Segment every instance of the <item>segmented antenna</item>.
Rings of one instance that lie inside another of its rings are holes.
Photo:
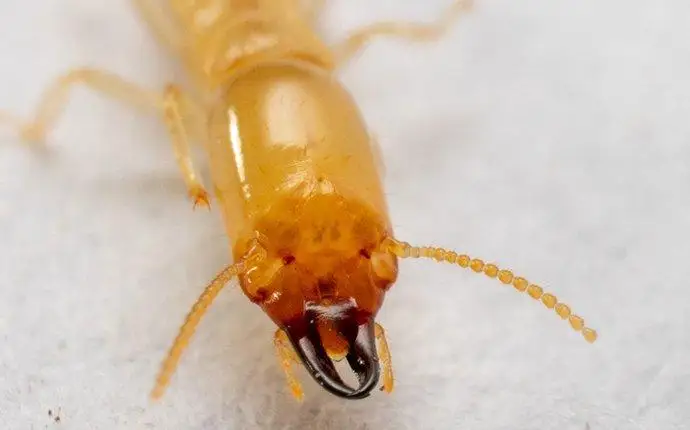
[[[593,343],[597,338],[597,332],[586,326],[583,318],[572,313],[570,307],[566,304],[558,301],[555,295],[544,292],[543,288],[536,284],[532,284],[523,277],[516,277],[511,270],[500,269],[496,264],[487,264],[482,260],[441,248],[433,247],[420,247],[412,246],[408,243],[389,238],[382,244],[385,250],[401,258],[426,258],[457,265],[463,268],[469,268],[474,272],[479,274],[483,273],[490,278],[497,279],[505,285],[511,285],[519,292],[526,292],[531,297],[542,302],[547,308],[552,309],[564,320],[568,320],[573,330],[581,332],[586,341]]]
[[[197,300],[187,315],[183,324],[180,328],[178,334],[161,366],[154,388],[151,393],[151,399],[158,400],[164,393],[184,351],[192,338],[200,321],[219,293],[229,281],[239,274],[245,272],[249,265],[264,258],[266,253],[258,244],[254,244],[247,256],[236,263],[225,267],[209,284]]]

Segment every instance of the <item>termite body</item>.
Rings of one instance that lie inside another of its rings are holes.
[[[4,120],[16,126],[25,140],[41,140],[60,114],[70,88],[79,82],[114,98],[158,113],[168,126],[178,164],[194,205],[209,205],[209,194],[200,180],[191,157],[190,143],[201,144],[209,159],[216,207],[221,213],[234,260],[208,286],[190,312],[161,369],[152,396],[161,397],[202,315],[225,284],[236,276],[245,295],[262,308],[278,327],[273,341],[293,395],[302,398],[302,388],[291,372],[292,361],[302,362],[314,379],[329,392],[344,398],[356,399],[368,396],[383,375],[382,388],[389,393],[393,388],[392,366],[383,330],[375,321],[387,291],[397,279],[398,258],[427,257],[467,267],[525,291],[556,311],[591,342],[597,334],[552,295],[505,270],[440,248],[416,248],[395,239],[386,202],[376,144],[352,96],[337,79],[336,70],[377,35],[397,36],[411,40],[432,40],[442,35],[467,4],[456,0],[436,24],[378,23],[354,32],[337,46],[328,46],[313,29],[322,1],[276,0],[169,0],[163,8],[154,7],[150,1],[134,0],[134,4],[159,39],[179,57],[192,80],[191,88],[184,90],[172,83],[161,93],[145,90],[109,73],[96,70],[78,69],[63,76],[47,93],[33,121],[25,122],[5,113]],[[356,387],[345,384],[332,363],[345,358],[359,380]]]

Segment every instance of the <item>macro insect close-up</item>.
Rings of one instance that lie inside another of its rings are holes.
[[[620,25],[621,34],[606,30],[616,8],[563,1],[516,3],[471,0],[371,4],[306,0],[135,0],[107,7],[79,1],[42,0],[45,9],[5,5],[4,74],[2,176],[3,275],[0,332],[6,339],[2,363],[4,393],[0,413],[8,429],[42,425],[37,416],[60,406],[60,423],[78,428],[408,428],[645,428],[653,422],[665,429],[690,419],[680,406],[689,377],[680,364],[688,355],[688,294],[680,286],[688,249],[683,243],[663,252],[679,232],[690,233],[689,187],[690,131],[664,95],[682,100],[690,88],[671,77],[690,62],[675,65],[676,47],[659,41],[670,37],[677,1],[626,12],[656,42],[626,51],[631,23]],[[626,97],[637,82],[654,82],[654,89]],[[666,117],[648,108],[646,100],[666,101]],[[652,269],[675,263],[681,268],[677,276]],[[606,44],[582,37],[584,24]],[[21,22],[43,22],[31,34]],[[654,276],[666,276],[661,286],[646,284]],[[667,66],[668,74],[656,73],[656,63]]]

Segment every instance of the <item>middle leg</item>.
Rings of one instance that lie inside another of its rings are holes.
[[[73,70],[58,78],[47,90],[31,121],[25,121],[8,113],[0,112],[0,122],[17,130],[24,141],[39,142],[43,141],[47,133],[59,120],[75,87],[82,85],[96,92],[135,108],[156,113],[164,119],[171,137],[176,158],[184,180],[195,207],[198,205],[209,206],[208,194],[204,188],[194,167],[190,151],[190,140],[196,140],[205,145],[206,137],[204,131],[205,111],[188,96],[182,93],[176,85],[168,85],[163,93],[146,90],[114,74],[100,70],[83,68]]]
[[[301,385],[295,376],[292,370],[292,363],[299,363],[300,361],[293,349],[287,336],[283,330],[277,329],[274,335],[274,345],[289,386],[293,395],[296,399],[302,401],[304,394]]]

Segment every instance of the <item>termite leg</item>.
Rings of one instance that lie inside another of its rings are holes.
[[[300,361],[293,349],[286,333],[282,329],[277,329],[274,335],[274,345],[289,386],[294,397],[299,400],[303,400],[303,391],[301,385],[295,376],[292,370],[292,363]]]
[[[413,41],[434,41],[439,39],[455,22],[462,12],[469,10],[472,6],[472,0],[455,0],[437,21],[429,24],[417,23],[385,22],[380,22],[369,25],[353,32],[342,42],[334,48],[338,62],[341,66],[361,51],[372,39],[383,36],[397,37]]]
[[[135,85],[107,72],[85,68],[72,70],[57,79],[45,92],[32,121],[27,122],[8,114],[3,113],[1,117],[3,122],[7,123],[19,130],[22,140],[29,142],[43,142],[49,129],[53,127],[62,113],[67,102],[69,94],[75,85],[82,84],[97,92],[104,94],[132,106],[147,110],[156,109],[161,103],[161,98],[158,94],[143,90]]]
[[[0,112],[0,123],[5,123],[19,130],[22,140],[32,142],[42,142],[48,132],[55,124],[63,112],[72,89],[78,84],[84,85],[92,90],[106,95],[125,104],[161,115],[165,121],[172,139],[175,154],[189,193],[195,205],[208,205],[208,194],[199,180],[194,168],[189,148],[189,132],[200,135],[198,139],[204,142],[204,137],[201,132],[204,112],[173,85],[169,85],[163,94],[146,90],[111,73],[92,69],[75,69],[58,78],[47,90],[34,116],[33,121],[26,122],[9,114]]]
[[[164,12],[154,3],[161,3],[150,0],[132,0],[134,8],[138,10],[139,14],[152,30],[156,38],[164,45],[176,53],[180,51],[182,46],[182,42],[180,32],[174,28],[173,22],[164,16]]]
[[[196,208],[199,205],[209,207],[209,196],[196,172],[190,151],[190,140],[187,131],[196,131],[199,135],[203,129],[203,121],[204,115],[202,110],[179,90],[176,85],[168,85],[164,93],[163,112],[168,129],[172,139],[175,155],[189,194]],[[206,143],[206,139],[202,138],[201,142]]]
[[[385,332],[382,326],[377,323],[375,326],[375,335],[377,342],[377,348],[379,353],[382,369],[383,367],[383,383],[382,390],[388,393],[392,392],[394,385],[394,380],[392,366],[392,362],[390,352],[385,335]]]

